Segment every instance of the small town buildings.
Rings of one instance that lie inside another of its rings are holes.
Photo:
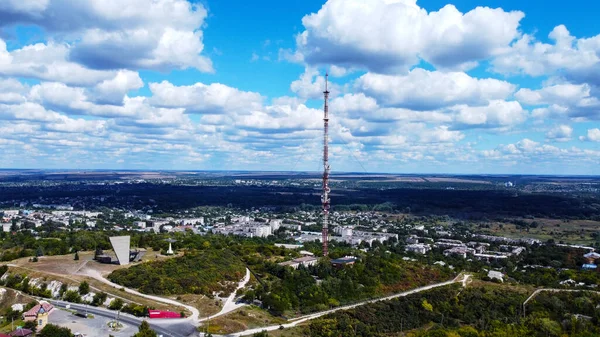
[[[191,218],[181,219],[179,222],[179,224],[183,226],[190,225],[198,225],[203,226],[204,224],[204,218],[202,217],[198,218]]]
[[[4,210],[0,211],[6,217],[13,217],[19,215],[19,210]]]
[[[588,264],[594,264],[594,262],[595,260],[600,258],[600,254],[599,254],[595,252],[590,252],[586,254],[584,254],[584,258],[588,261]]]
[[[406,239],[406,243],[409,244],[415,244],[419,243],[419,238],[415,235],[411,235],[407,238]]]
[[[420,254],[425,254],[430,251],[432,250],[431,245],[427,244],[411,244],[406,246],[405,247],[405,251]]]
[[[299,249],[303,247],[303,245],[299,244],[284,244],[276,243],[275,246],[277,247],[281,247],[287,249]]]
[[[466,259],[467,255],[468,254],[475,254],[475,250],[472,248],[470,248],[462,246],[458,246],[445,250],[443,253],[444,256],[456,255]]]
[[[439,239],[439,240],[435,242],[434,246],[436,247],[443,248],[462,247],[466,247],[466,246],[463,242],[459,240],[443,239]]]
[[[342,268],[346,266],[350,266],[354,264],[357,260],[357,258],[353,256],[347,256],[340,258],[331,260],[331,262],[332,266],[338,268]]]
[[[314,265],[318,262],[318,259],[312,256],[305,256],[293,260],[279,263],[280,266],[289,266],[297,270],[299,266],[302,265],[306,267]]]

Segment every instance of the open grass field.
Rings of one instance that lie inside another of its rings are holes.
[[[66,275],[71,275],[76,274],[79,270],[85,266],[99,271],[102,275],[106,275],[117,269],[126,268],[147,261],[166,260],[179,255],[167,256],[161,255],[151,251],[146,252],[141,261],[125,266],[121,266],[117,264],[105,264],[99,263],[93,260],[94,255],[94,251],[78,251],[79,260],[74,260],[74,254],[51,256],[42,256],[38,258],[38,262],[31,262],[29,257],[17,259],[8,263],[29,268],[33,267],[37,270],[55,274]],[[114,256],[113,251],[105,251],[105,254]]]
[[[70,275],[76,273],[78,269],[88,261],[93,259],[93,252],[82,252],[84,251],[78,253],[80,258],[78,261],[74,260],[74,254],[51,256],[42,256],[38,258],[38,262],[31,262],[29,257],[17,259],[9,262],[10,264],[27,268],[33,268],[39,271],[55,274],[66,275]]]
[[[490,228],[483,228],[486,226],[474,225],[477,229],[491,235],[504,236],[512,238],[527,237],[538,239],[545,241],[553,239],[557,242],[561,241],[572,244],[582,244],[589,245],[596,241],[592,236],[593,233],[600,233],[600,222],[589,220],[571,220],[549,219],[540,218],[535,220],[521,219],[530,224],[529,228],[520,227],[510,223],[493,222],[485,224]],[[530,227],[534,220],[537,223],[537,227]]]

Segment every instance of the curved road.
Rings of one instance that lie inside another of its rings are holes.
[[[170,322],[174,320],[159,320],[155,319],[149,320],[133,316],[125,313],[121,313],[118,320],[134,326],[139,326],[143,320],[147,320],[153,330],[159,334],[168,337],[187,337],[197,332],[196,327],[189,322],[185,323],[180,320],[176,320],[179,322]],[[105,317],[112,320],[116,318],[117,312],[96,307],[55,300],[46,300],[51,303],[56,307],[65,308],[68,304],[71,309],[75,309],[79,311],[86,311],[97,316]]]
[[[296,318],[293,322],[285,324],[269,326],[265,327],[250,329],[240,332],[227,335],[228,336],[234,337],[251,335],[263,331],[271,331],[279,329],[282,325],[285,328],[293,327],[309,320],[315,319],[334,312],[342,310],[346,310],[358,307],[363,305],[380,301],[383,301],[405,296],[439,287],[441,287],[456,283],[462,283],[463,287],[466,286],[471,275],[463,274],[458,276],[454,279],[449,281],[433,284],[417,288],[404,292],[376,299],[363,301],[355,304],[344,306],[329,310],[303,316]]]
[[[200,319],[200,314],[198,309],[170,299],[140,293],[132,289],[126,288],[113,283],[104,277],[97,271],[85,268],[81,274],[91,277],[118,289],[123,288],[126,292],[164,303],[182,306],[192,312],[192,316],[184,319],[156,319],[148,320],[151,327],[158,333],[166,337],[187,337],[193,335],[197,335],[196,327],[202,322],[210,318],[214,318],[229,313],[244,305],[238,305],[233,302],[237,290],[244,287],[250,278],[250,271],[246,268],[246,274],[243,280],[241,280],[237,288],[227,299],[221,311],[214,315],[206,318]],[[233,337],[251,335],[263,331],[271,331],[279,329],[282,325],[285,328],[294,327],[299,324],[314,319],[342,310],[352,309],[366,304],[383,301],[405,296],[439,287],[445,286],[456,283],[461,283],[464,288],[467,284],[471,275],[465,274],[459,274],[456,278],[448,281],[429,285],[417,288],[404,292],[380,298],[365,301],[357,303],[307,315],[292,319],[290,323],[283,324],[251,329],[227,335]],[[61,301],[51,300],[50,302],[58,307],[65,307],[68,303],[73,308],[79,310],[85,310],[96,315],[113,319],[115,318],[115,312],[110,310],[70,303]],[[139,318],[128,314],[120,314],[120,320],[136,326],[139,326],[144,319]],[[216,337],[219,335],[212,335]]]
[[[125,292],[163,303],[184,307],[193,314],[189,317],[181,320],[190,320],[193,324],[197,324],[200,314],[198,309],[192,306],[187,305],[177,301],[162,297],[144,294],[132,289],[124,287],[120,285],[114,283],[103,277],[101,273],[95,270],[87,269],[87,268],[80,274],[91,277],[108,285],[118,289],[123,289]]]

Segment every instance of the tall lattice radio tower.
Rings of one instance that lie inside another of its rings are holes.
[[[326,73],[325,79],[324,104],[324,117],[323,119],[324,123],[323,146],[323,190],[321,198],[323,209],[323,222],[322,233],[323,255],[328,256],[328,218],[330,207],[330,199],[329,195],[330,191],[329,185],[329,180],[330,168],[328,156],[328,145],[329,141],[328,136],[329,121],[328,112],[328,98],[329,94],[328,87],[328,74]]]

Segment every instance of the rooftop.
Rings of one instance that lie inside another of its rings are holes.
[[[331,260],[331,263],[338,264],[342,264],[353,263],[358,259],[354,257],[350,257],[346,256],[348,257],[344,257],[336,259]]]

